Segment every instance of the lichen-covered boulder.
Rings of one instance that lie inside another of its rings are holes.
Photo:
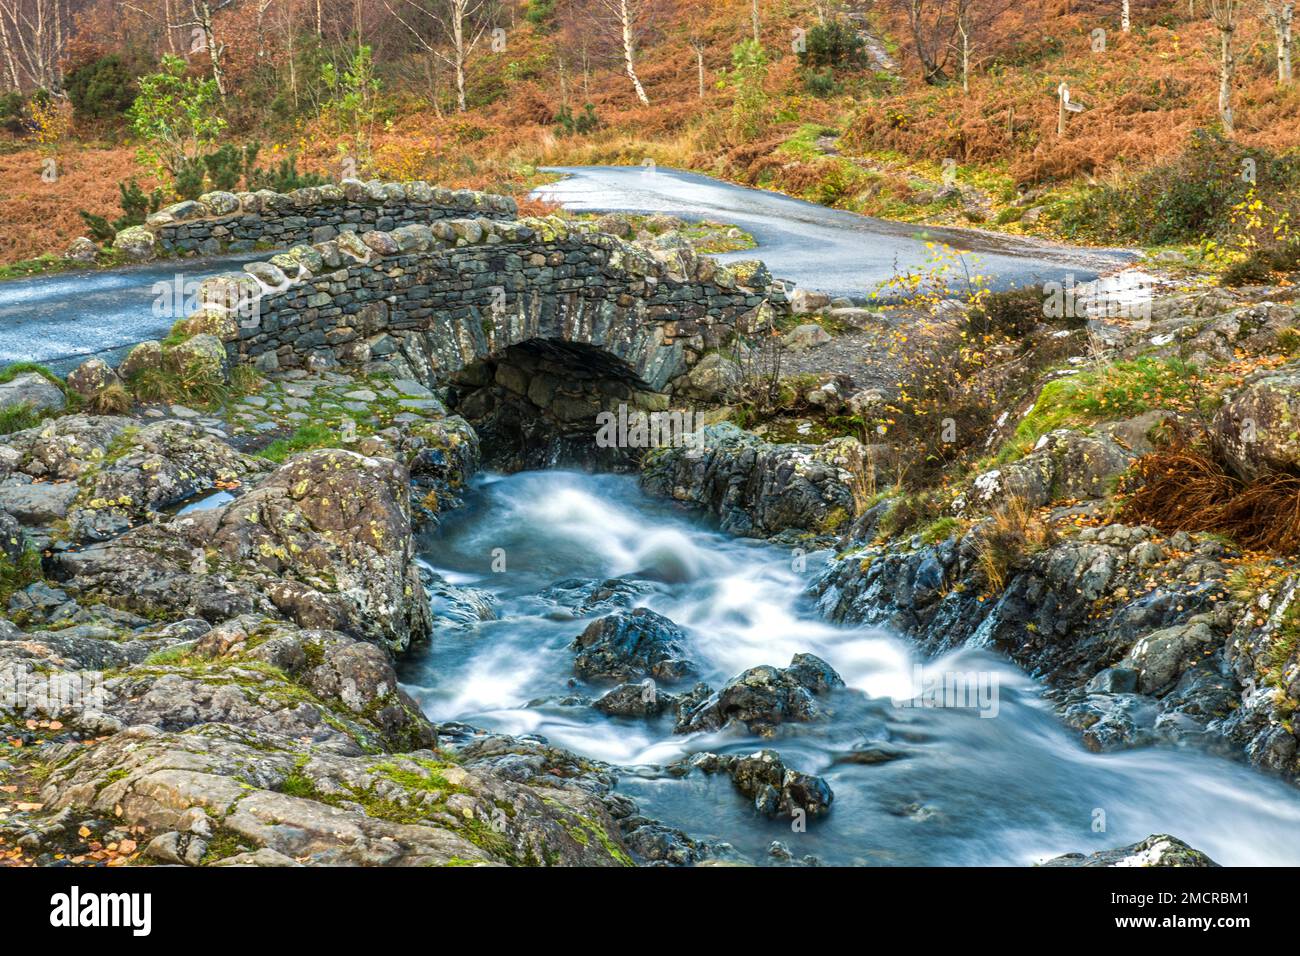
[[[91,240],[85,237],[78,237],[72,241],[64,254],[64,258],[72,261],[84,263],[94,263],[99,253],[99,247]]]
[[[239,336],[239,318],[236,313],[228,310],[215,308],[201,308],[178,322],[173,330],[181,336],[190,337],[201,335],[211,335],[223,343],[235,341]]]
[[[415,564],[408,496],[409,472],[395,461],[366,458],[347,451],[325,450],[296,457],[224,511],[215,529],[211,545],[224,561],[260,567],[276,577],[305,585],[308,594],[273,588],[270,599],[293,618],[295,610],[316,619],[334,617],[337,629],[400,650],[429,635],[430,614]]]
[[[354,231],[342,231],[334,241],[338,251],[362,263],[368,263],[372,261],[375,255],[371,247]]]
[[[803,288],[798,288],[790,295],[790,304],[792,312],[797,315],[805,315],[819,312],[829,307],[832,301],[830,296],[823,293]]]
[[[195,424],[172,420],[127,429],[113,442],[112,453],[80,479],[81,491],[69,514],[69,532],[76,541],[102,540],[142,521],[154,520],[166,509],[219,486],[232,488],[272,467],[266,460],[243,456],[226,443],[211,436]]]
[[[362,242],[377,254],[381,256],[395,255],[399,250],[398,242],[387,232],[373,230],[362,236]]]
[[[624,866],[633,862],[599,797],[553,774],[537,786],[424,749],[398,755],[359,755],[309,747],[294,737],[214,722],[177,733],[146,726],[133,727],[92,748],[72,742],[50,754],[57,768],[39,794],[50,811],[68,808],[105,817],[140,830],[153,861],[205,866],[255,857],[320,866],[527,865]]]
[[[232,214],[238,211],[240,203],[238,197],[233,193],[225,191],[212,191],[199,196],[199,202],[204,205],[212,216],[223,216]]]
[[[200,333],[164,349],[164,364],[176,371],[191,376],[200,375],[223,381],[229,376],[229,360],[226,348],[218,336],[208,333]]]
[[[791,530],[829,534],[839,531],[856,515],[868,452],[855,438],[840,438],[819,446],[770,443],[727,422],[700,429],[698,441],[684,447],[654,449],[646,456],[641,476],[642,487],[648,492],[697,505],[718,518],[723,531],[744,536],[765,537]]]
[[[1132,465],[1134,456],[1111,437],[1104,435],[1090,435],[1070,429],[1059,429],[1041,437],[1030,454],[1019,460],[975,477],[969,491],[955,502],[956,511],[988,511],[1014,496],[1031,508],[1038,508],[1059,500],[1100,499],[1113,491],[1114,481]]]
[[[600,231],[624,239],[630,238],[633,232],[631,220],[627,215],[614,213],[602,216],[596,220],[595,227]]]
[[[161,370],[163,363],[163,349],[161,343],[156,340],[146,340],[133,347],[117,368],[118,375],[125,381],[129,382],[143,373]]]
[[[36,427],[0,437],[0,476],[15,472],[47,482],[57,482],[78,479],[101,463],[116,440],[133,423],[130,419],[112,416],[92,416],[79,414],[56,418]]]
[[[1300,367],[1290,366],[1247,380],[1246,386],[1216,413],[1212,428],[1214,441],[1232,467],[1240,476],[1249,480],[1269,470],[1295,470],[1300,467]]]
[[[85,400],[91,400],[107,389],[115,385],[121,386],[121,381],[116,372],[101,359],[93,358],[84,362],[67,376],[67,387]]]
[[[725,404],[736,400],[744,377],[739,365],[720,353],[710,353],[700,360],[693,369],[674,383],[673,394],[684,399],[719,404]]]
[[[139,527],[113,540],[58,556],[64,576],[80,591],[106,595],[141,611],[199,617],[215,623],[255,611],[276,615],[309,629],[334,630],[400,651],[431,633],[431,614],[414,559],[407,470],[392,460],[367,458],[346,450],[319,450],[294,458],[229,505]]]
[[[766,289],[772,284],[772,276],[763,260],[752,259],[729,262],[728,266],[740,287],[750,289]]]
[[[155,257],[157,246],[157,239],[154,233],[143,226],[130,226],[118,232],[115,236],[112,244],[114,249],[137,261],[147,261]]]
[[[792,351],[802,351],[818,347],[829,343],[832,339],[831,335],[820,326],[814,323],[808,323],[797,326],[783,337],[782,344]]]
[[[23,405],[35,411],[57,410],[66,406],[66,398],[62,389],[39,372],[23,372],[6,382],[0,383],[0,410]]]
[[[383,649],[336,632],[307,630],[255,615],[246,615],[211,628],[195,644],[176,648],[180,653],[142,661],[129,672],[106,681],[103,712],[129,726],[147,725],[174,732],[207,723],[235,724],[253,731],[281,734],[327,746],[336,752],[360,754],[372,749],[412,750],[433,745],[437,735],[414,701],[400,689],[390,658]]]

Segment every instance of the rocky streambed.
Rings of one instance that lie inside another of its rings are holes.
[[[136,402],[123,414],[68,413],[64,392],[37,371],[13,376],[4,395],[56,416],[0,438],[0,861],[16,864],[353,865],[411,864],[1124,865],[1290,864],[1299,860],[1293,567],[1210,534],[1167,533],[1115,518],[1109,490],[1177,411],[1047,430],[1019,455],[951,487],[942,518],[922,529],[898,524],[899,497],[865,493],[882,450],[847,437],[810,445],[772,442],[730,424],[709,425],[692,445],[649,452],[636,474],[483,473],[479,434],[410,368],[353,376],[327,369],[259,375],[221,410]],[[1123,354],[1226,362],[1280,350],[1297,316],[1293,308],[1199,295],[1113,346]],[[1245,464],[1292,460],[1295,371],[1283,356],[1223,395],[1213,425],[1231,439],[1240,419],[1263,423],[1265,440],[1227,445]],[[1037,538],[991,571],[986,556],[1001,500],[1019,500]],[[849,392],[838,375],[831,384],[807,383],[809,408],[866,415],[879,396]],[[710,406],[739,371],[717,354],[681,395]]]
[[[467,864],[1030,864],[1070,851],[1130,850],[1147,862],[1294,863],[1300,802],[1286,784],[1219,756],[1147,746],[1109,755],[1090,752],[1037,682],[993,650],[964,648],[928,661],[897,631],[851,620],[825,597],[847,567],[823,532],[852,501],[841,459],[852,447],[771,446],[722,426],[703,459],[658,455],[640,478],[551,472],[474,476],[479,454],[473,430],[430,400],[347,447],[309,451],[275,465],[213,426],[178,418],[70,415],[6,437],[1,444],[10,599],[0,632],[3,804],[0,851],[11,864],[181,863],[186,865]],[[974,695],[957,706],[923,707],[926,677],[969,674]]]

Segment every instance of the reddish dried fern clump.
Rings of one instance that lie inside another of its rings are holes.
[[[1187,444],[1140,458],[1133,468],[1129,482],[1132,492],[1127,496],[1120,517],[1126,521],[1148,524],[1165,531],[1210,532],[1226,535],[1242,548],[1287,555],[1300,551],[1300,476],[1273,471],[1247,483],[1228,471],[1212,453]]]

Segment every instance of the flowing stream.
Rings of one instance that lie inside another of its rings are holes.
[[[1157,833],[1171,833],[1226,865],[1300,864],[1300,792],[1242,764],[1189,749],[1148,748],[1101,755],[1089,753],[1041,698],[1042,687],[1006,660],[983,651],[965,650],[923,663],[904,640],[878,629],[834,627],[821,619],[804,591],[821,564],[811,555],[802,571],[788,550],[718,534],[670,503],[643,496],[633,478],[548,471],[478,478],[466,504],[425,541],[422,559],[449,584],[488,591],[496,601],[496,620],[439,623],[433,644],[404,666],[403,681],[435,722],[457,720],[505,733],[542,735],[558,746],[621,767],[619,790],[638,801],[643,812],[700,839],[724,841],[753,862],[768,862],[771,841],[833,865],[1024,865],[1066,852],[1114,848]],[[652,720],[608,717],[572,698],[600,696],[604,689],[576,681],[570,644],[591,618],[575,619],[543,593],[560,580],[617,578],[645,582],[640,602],[684,627],[701,678],[715,688],[750,666],[786,666],[797,652],[815,653],[840,672],[850,690],[835,692],[830,722],[784,725],[768,740],[731,729],[715,734],[674,735],[671,715]],[[824,777],[836,794],[830,814],[793,833],[790,820],[761,818],[725,775],[672,777],[661,768],[698,750],[745,755],[765,747],[779,751],[787,766]],[[996,717],[972,708],[898,706],[913,697],[916,665],[930,672],[979,672],[998,687]],[[867,765],[843,760],[866,745],[901,753],[898,759]]]

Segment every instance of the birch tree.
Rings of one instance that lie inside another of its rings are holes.
[[[224,64],[225,44],[218,39],[214,25],[214,15],[231,6],[234,0],[217,0],[213,2],[206,0],[190,0],[190,17],[175,24],[168,23],[168,27],[185,30],[192,39],[190,53],[207,52],[210,69],[217,93],[224,103],[228,89],[226,81]]]
[[[1292,47],[1293,25],[1296,5],[1295,0],[1262,0],[1262,16],[1274,31],[1279,85],[1289,85],[1293,80],[1293,62]]]
[[[1220,117],[1226,131],[1231,134],[1235,131],[1232,98],[1236,66],[1234,43],[1235,32],[1238,24],[1242,0],[1210,0],[1211,17],[1219,34],[1219,109]]]
[[[688,40],[694,53],[696,61],[698,78],[698,99],[704,99],[706,95],[706,79],[704,55],[707,49],[707,43],[701,36],[694,35]]]
[[[654,5],[653,0],[594,0],[594,10],[598,15],[598,19],[613,35],[620,49],[625,72],[632,84],[639,103],[648,106],[650,102],[636,70],[637,48],[638,44]]]
[[[454,73],[458,113],[467,111],[467,80],[469,64],[485,36],[496,24],[499,8],[498,0],[402,0],[399,7],[386,0],[384,5],[427,53],[445,63]]]
[[[0,0],[0,44],[3,48],[4,68],[9,82],[16,90],[27,86],[57,92],[62,88],[61,62],[70,28],[69,15],[66,0]]]

